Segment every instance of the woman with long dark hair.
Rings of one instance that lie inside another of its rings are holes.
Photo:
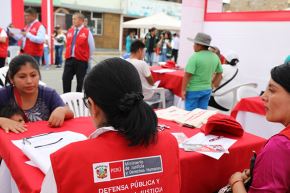
[[[53,127],[58,127],[62,125],[65,119],[70,119],[74,117],[73,112],[66,107],[64,103],[56,91],[50,88],[39,85],[40,73],[39,66],[37,62],[33,57],[23,54],[25,55],[20,55],[13,58],[9,65],[9,69],[7,74],[10,85],[0,88],[0,110],[6,105],[16,105],[23,110],[26,120],[31,122],[44,120],[49,122],[49,125]],[[17,122],[4,117],[0,117],[0,128],[4,129],[7,133],[11,131],[17,133],[26,131],[25,124]]]
[[[157,132],[157,118],[155,113],[150,106],[143,101],[142,88],[140,79],[137,71],[133,65],[123,59],[117,58],[112,58],[103,61],[96,65],[88,74],[84,82],[84,102],[89,109],[96,128],[88,140],[71,144],[51,155],[52,170],[48,172],[44,181],[42,189],[42,193],[46,192],[53,193],[63,193],[68,192],[72,193],[99,192],[115,187],[120,189],[119,193],[144,192],[148,189],[155,192],[176,193],[180,191],[178,148],[177,143],[173,136],[165,131],[161,132]],[[143,187],[145,181],[147,185]]]

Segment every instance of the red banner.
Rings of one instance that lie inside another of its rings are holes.
[[[44,26],[45,26],[47,34],[49,38],[51,59],[51,63],[53,63],[53,41],[51,37],[52,37],[54,29],[54,17],[53,4],[53,0],[42,0],[41,7],[41,14],[42,16],[41,21]]]

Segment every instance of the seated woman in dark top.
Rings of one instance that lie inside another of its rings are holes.
[[[47,120],[50,126],[54,127],[58,127],[62,125],[65,119],[73,118],[73,112],[69,108],[65,106],[62,100],[55,90],[45,87],[39,85],[40,73],[38,64],[31,56],[27,55],[19,55],[12,60],[9,66],[7,76],[11,85],[0,89],[0,110],[7,104],[16,105],[24,111],[25,118],[29,121],[33,122],[34,121]],[[0,117],[0,127],[7,132],[11,131],[17,133],[26,131],[25,124],[17,122],[4,117]]]

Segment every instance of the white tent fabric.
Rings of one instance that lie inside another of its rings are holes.
[[[159,13],[154,15],[138,19],[136,19],[129,21],[123,23],[123,28],[143,28],[148,29],[154,27],[161,30],[173,30],[177,31],[180,30],[181,23],[182,22],[174,17],[166,15],[168,14],[163,13]]]

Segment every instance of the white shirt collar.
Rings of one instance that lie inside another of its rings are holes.
[[[111,126],[108,127],[103,127],[96,129],[91,135],[90,133],[89,139],[95,138],[104,133],[111,131],[118,131]]]
[[[79,31],[85,26],[83,25],[82,25],[78,27],[74,27],[74,30],[78,29]]]

